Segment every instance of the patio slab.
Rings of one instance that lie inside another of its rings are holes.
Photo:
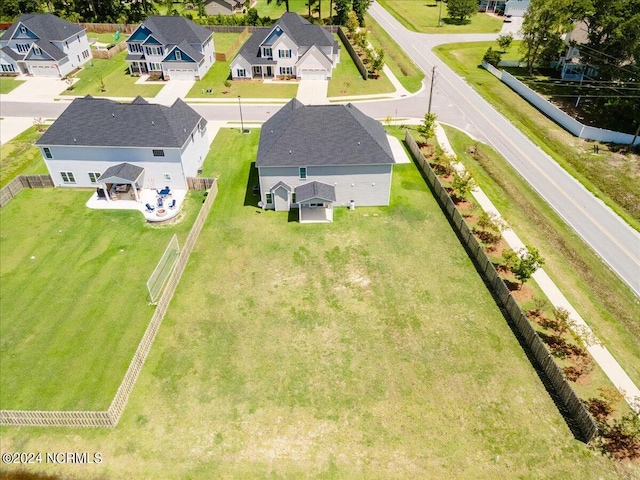
[[[150,189],[142,189],[139,195],[140,201],[122,199],[118,200],[108,200],[104,198],[99,198],[97,192],[92,194],[91,198],[87,201],[86,206],[92,209],[107,210],[111,209],[126,210],[135,210],[140,211],[148,222],[163,222],[174,218],[180,213],[182,204],[187,193],[187,190],[172,190],[172,195],[168,197],[164,200],[164,207],[165,215],[158,214],[158,197],[156,190]],[[147,211],[146,205],[147,203],[156,208],[152,212]],[[176,204],[175,208],[171,209],[168,206],[175,198]]]

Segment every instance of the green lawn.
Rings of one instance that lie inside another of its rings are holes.
[[[400,82],[409,92],[414,93],[418,91],[421,87],[424,74],[420,69],[406,53],[391,37],[368,13],[365,18],[366,23],[369,34],[368,39],[374,48],[383,48],[385,56],[385,62]]]
[[[218,53],[226,53],[228,49],[232,46],[235,41],[239,38],[240,34],[236,33],[222,33],[214,32],[214,39],[215,51]],[[249,38],[249,36],[246,37]]]
[[[328,88],[328,96],[331,97],[361,95],[381,94],[394,92],[395,88],[386,75],[382,71],[377,79],[372,79],[364,80],[343,43],[340,56],[340,61],[333,71]]]
[[[5,94],[9,93],[23,83],[24,83],[24,80],[16,80],[12,78],[6,77],[0,77],[0,94]]]
[[[116,44],[120,43],[124,41],[128,38],[128,35],[121,34],[116,42],[115,36],[115,32],[103,33],[91,32],[87,32],[88,39],[96,39],[98,42],[108,44]]]
[[[267,0],[258,0],[255,6],[259,13],[260,17],[267,16],[274,20],[279,19],[286,10],[284,0],[280,6],[278,6],[275,0],[268,4]],[[308,18],[308,9],[306,0],[289,0],[289,10]],[[326,19],[329,15],[329,0],[322,0],[322,16]],[[317,20],[317,13],[312,13],[313,17]]]
[[[153,313],[153,307],[149,306],[146,282],[174,232],[184,241],[200,204],[194,193],[186,203],[187,218],[174,226],[157,227],[146,224],[140,212],[121,210],[90,210],[84,205],[91,194],[89,190],[57,188],[53,189],[26,189],[0,210],[0,295],[2,299],[2,320],[0,327],[0,409],[83,410],[105,410],[110,404]]]
[[[298,83],[293,81],[285,83],[264,83],[260,80],[230,80],[230,73],[229,62],[225,62],[217,61],[210,69],[201,81],[197,82],[188,93],[187,98],[227,98],[234,99],[239,95],[245,98],[292,98],[296,96]],[[231,88],[226,88],[223,83],[228,79],[231,81]],[[212,88],[213,94],[207,94],[202,92]]]
[[[496,46],[495,42],[476,42],[442,45],[434,49],[435,53],[461,76],[501,113],[587,188],[610,207],[636,230],[640,230],[640,183],[637,179],[640,175],[640,156],[615,154],[607,144],[598,144],[600,149],[598,154],[593,154],[593,146],[596,142],[582,140],[570,134],[532,106],[494,76],[478,66],[488,46]],[[518,57],[514,53],[504,57]]]
[[[163,86],[158,84],[140,85],[134,84],[139,78],[128,75],[128,66],[125,59],[127,53],[126,50],[108,60],[98,59],[94,59],[83,67],[81,71],[76,75],[80,80],[74,84],[74,90],[63,93],[67,95],[83,96],[88,94],[94,96],[125,97],[134,97],[139,95],[147,98],[153,97],[160,91]],[[100,82],[100,77],[103,80],[106,91],[101,93]]]
[[[416,168],[411,164],[394,166],[391,206],[376,208],[336,209],[333,224],[305,225],[288,221],[288,213],[259,210],[249,188],[255,183],[254,160],[260,132],[243,135],[236,130],[220,130],[204,167],[208,175],[219,175],[220,191],[123,417],[116,429],[72,430],[74,445],[101,452],[108,461],[91,467],[38,465],[29,468],[106,478],[358,478],[362,479],[415,478],[543,478],[619,478],[611,462],[574,440]],[[0,434],[6,451],[62,451],[69,443],[70,430],[2,428]]]
[[[621,364],[635,383],[640,385],[640,305],[637,298],[595,254],[531,188],[496,151],[485,145],[480,146],[483,155],[475,157],[469,154],[468,147],[477,143],[458,130],[444,126],[449,138],[460,159],[521,239],[527,244],[538,248],[545,259],[545,269],[585,320]]]
[[[16,177],[25,174],[47,174],[48,172],[40,151],[34,144],[39,139],[42,134],[38,131],[41,127],[33,126],[23,132],[0,148],[0,188],[3,187]]]
[[[448,17],[446,3],[433,0],[418,1],[414,0],[378,0],[379,3],[407,28],[413,31],[424,33],[437,34],[478,33],[493,33],[501,31],[503,20],[484,13],[478,13],[472,16],[470,22],[465,25],[455,25]],[[442,26],[438,27],[438,22],[441,7]]]

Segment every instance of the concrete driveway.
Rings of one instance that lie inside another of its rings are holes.
[[[2,117],[0,120],[0,145],[3,145],[34,124],[33,118],[27,117]]]
[[[3,101],[34,102],[51,102],[56,97],[67,89],[68,85],[63,79],[45,77],[41,78],[37,77],[21,77],[20,79],[26,82],[19,86],[9,93],[3,96]]]
[[[173,104],[178,97],[184,99],[195,83],[195,81],[189,80],[169,80],[162,89],[151,102],[169,106]]]
[[[328,84],[328,80],[300,80],[296,97],[303,105],[320,105],[329,103],[327,99]]]

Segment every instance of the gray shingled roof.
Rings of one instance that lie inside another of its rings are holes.
[[[22,54],[16,52],[12,49],[8,47],[4,47],[0,50],[14,60],[23,60],[25,56],[26,55]]]
[[[123,180],[131,182],[135,182],[143,172],[144,168],[125,162],[110,167],[101,174],[99,178],[100,182],[104,183],[108,180]]]
[[[241,56],[252,64],[275,64],[275,61],[267,59],[261,57],[260,46],[274,29],[277,24],[298,46],[309,47],[315,45],[319,47],[324,46],[333,46],[336,50],[339,48],[338,44],[330,33],[319,25],[312,24],[298,14],[290,12],[285,12],[272,28],[258,28],[253,35],[247,40],[237,55]]]
[[[183,41],[192,44],[203,44],[213,33],[213,32],[183,17],[175,16],[151,16],[141,23],[151,31],[153,36],[164,45],[176,45]]]
[[[57,47],[51,43],[43,40],[39,40],[34,43],[38,47],[45,53],[54,60],[58,61],[63,59],[67,57],[65,53]],[[31,57],[35,54],[32,48],[24,59],[31,60],[35,60]]]
[[[22,23],[42,40],[49,41],[63,41],[76,34],[84,31],[84,29],[72,23],[62,19],[52,14],[47,13],[45,14],[23,14],[9,27],[2,37],[3,40],[8,40],[13,34],[19,24]]]
[[[352,104],[338,105],[303,106],[298,100],[293,99],[269,119],[262,127],[256,164],[257,167],[270,166],[298,166],[394,164],[393,155],[384,129],[379,122],[365,115]]]
[[[74,100],[35,144],[44,146],[52,145],[111,146],[123,147],[178,148],[182,147],[195,127],[200,122],[207,123],[202,117],[179,98],[171,107],[148,103],[138,97],[131,103],[120,103],[107,99],[100,99],[87,96]]]
[[[303,203],[313,199],[319,199],[334,202],[336,201],[335,188],[334,186],[321,182],[313,181],[299,186],[295,188],[296,199],[296,203]]]

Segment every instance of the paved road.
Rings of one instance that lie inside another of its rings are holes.
[[[455,74],[430,51],[437,44],[488,38],[492,36],[481,35],[447,36],[418,34],[407,30],[380,6],[374,3],[369,11],[425,72],[430,72],[433,65],[437,66],[436,102],[433,107],[440,120],[468,130],[477,137],[486,141],[499,151],[532,186],[611,268],[640,296],[640,234],[631,228],[603,203],[597,199],[484,100],[467,84]]]

